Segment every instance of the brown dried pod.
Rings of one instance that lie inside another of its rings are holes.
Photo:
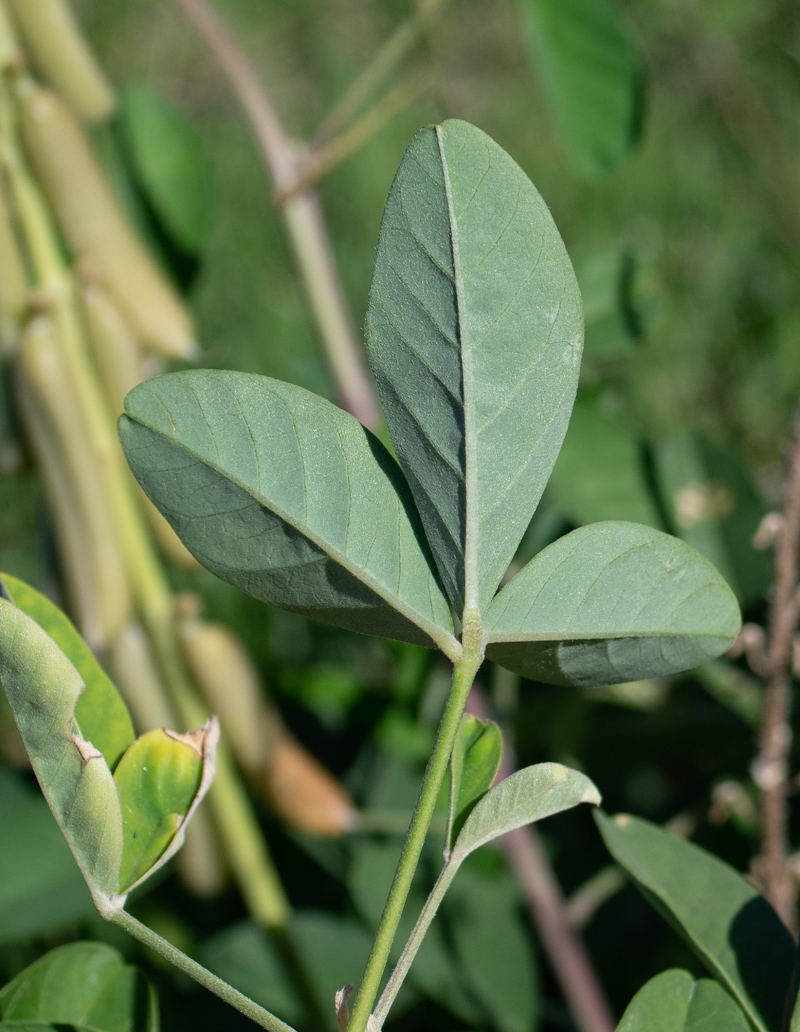
[[[84,130],[61,99],[26,76],[18,79],[17,88],[20,127],[27,152],[40,184],[49,200],[70,252],[77,258],[89,261],[145,347],[166,357],[192,359],[197,353],[190,316],[178,294],[167,281],[134,232],[122,211],[92,151]]]
[[[263,785],[266,796],[276,812],[286,823],[300,830],[322,837],[338,837],[352,831],[357,826],[357,812],[349,795],[332,775],[290,734],[286,733],[281,737],[272,750],[264,775]]]

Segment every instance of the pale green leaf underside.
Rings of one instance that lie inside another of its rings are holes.
[[[733,868],[695,845],[681,839],[640,818],[622,815],[611,818],[599,812],[595,817],[609,851],[633,878],[644,894],[690,946],[713,975],[732,994],[759,1032],[780,1032],[784,1003],[790,986],[794,960],[794,943],[789,933],[767,901]]]
[[[612,0],[522,0],[529,45],[555,122],[571,162],[581,173],[598,174],[610,171],[625,155],[633,143],[637,126],[639,75],[636,58]]]
[[[741,623],[738,605],[729,587],[708,560],[682,541],[651,528],[624,522],[604,522],[580,528],[544,549],[498,594],[487,614],[488,657],[524,676],[554,684],[587,686],[609,684],[672,674],[701,665],[725,651],[737,635]]]
[[[536,508],[564,436],[577,385],[583,333],[580,296],[569,258],[545,203],[518,165],[483,132],[461,121],[423,129],[411,140],[392,187],[381,228],[366,324],[369,350],[393,443],[410,484],[447,591],[455,606],[488,604]]]
[[[81,735],[103,753],[109,768],[113,770],[121,756],[134,739],[135,735],[130,715],[119,693],[72,623],[58,607],[26,583],[8,574],[1,574],[0,578],[11,600],[38,623],[56,643],[80,674],[85,687],[76,704],[75,715]]]
[[[122,851],[122,821],[118,797],[111,773],[101,753],[78,738],[74,731],[74,712],[83,684],[76,670],[56,644],[34,620],[8,601],[0,599],[0,682],[6,693],[33,767],[44,794],[93,893],[107,898],[115,892]]]
[[[709,979],[696,980],[686,971],[673,968],[653,978],[638,992],[626,1010],[616,1032],[751,1032],[751,1027],[741,1010],[727,992],[717,983]]]
[[[126,398],[126,414],[120,419],[120,436],[129,462],[140,483],[199,561],[214,573],[266,602],[353,630],[427,645],[453,642],[450,612],[434,575],[413,504],[399,468],[380,443],[347,413],[301,388],[264,377],[230,372],[190,371],[156,378],[140,385]]]
[[[457,866],[471,853],[481,846],[510,831],[585,802],[600,805],[600,794],[591,780],[579,772],[555,763],[543,763],[515,772],[492,789],[479,801],[467,819],[458,837],[453,851],[451,863]]]

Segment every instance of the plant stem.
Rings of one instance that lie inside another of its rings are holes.
[[[409,19],[400,24],[380,48],[367,66],[360,74],[326,117],[313,137],[311,144],[312,148],[321,147],[349,125],[360,109],[378,88],[400,65],[416,45],[428,25],[444,6],[447,0],[418,0]]]
[[[373,1017],[380,1030],[401,987],[425,936],[453,879],[461,864],[447,862],[443,868],[426,902],[398,961],[373,1012]]]
[[[616,1025],[599,981],[581,939],[569,922],[563,894],[535,829],[526,825],[507,834],[499,841],[526,899],[532,919],[579,1032],[613,1032]],[[469,700],[468,711],[483,719],[492,719],[483,690],[475,684]],[[507,777],[516,770],[513,750],[508,743],[508,735],[504,734],[504,752],[498,779]]]
[[[789,848],[787,786],[792,735],[790,723],[792,647],[799,616],[796,595],[798,575],[798,542],[800,538],[800,406],[794,417],[793,433],[787,449],[787,465],[782,525],[777,539],[766,648],[768,677],[764,716],[759,739],[760,751],[752,766],[753,777],[761,793],[761,852],[754,864],[754,871],[763,885],[764,892],[786,925],[793,931],[796,923],[797,884],[788,867]]]
[[[118,910],[108,915],[108,920],[122,928],[132,936],[172,965],[183,972],[263,1028],[273,1032],[295,1032],[294,1029],[219,978],[178,949],[166,940],[123,910]]]
[[[347,1032],[365,1032],[372,1008],[397,930],[448,765],[458,728],[473,681],[483,659],[482,648],[465,649],[464,655],[455,663],[451,689],[439,727],[435,744],[426,769],[420,792],[397,869],[376,935]]]
[[[307,158],[299,165],[295,181],[273,192],[272,202],[278,206],[284,205],[298,194],[306,190],[362,146],[381,129],[393,116],[406,108],[432,85],[434,78],[429,69],[421,69],[401,83],[373,106],[356,122],[337,136],[324,143],[319,149],[309,149]]]
[[[299,273],[343,406],[365,425],[373,429],[379,421],[378,409],[359,343],[336,269],[332,249],[317,196],[306,190],[290,199],[282,209],[288,235]],[[176,0],[203,37],[226,75],[246,115],[276,189],[280,190],[296,181],[306,149],[289,138],[270,99],[245,53],[204,0]]]

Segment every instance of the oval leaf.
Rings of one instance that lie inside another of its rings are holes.
[[[492,789],[477,804],[467,819],[458,837],[453,851],[451,863],[458,866],[467,855],[481,846],[512,830],[575,806],[583,802],[599,805],[601,798],[596,786],[585,775],[556,763],[543,763],[517,771]]]
[[[401,472],[382,445],[350,415],[301,388],[259,376],[228,372],[190,371],[146,381],[128,395],[119,433],[129,462],[140,483],[196,558],[214,573],[262,600],[342,627],[426,645],[436,642],[446,650],[454,645],[451,616],[422,545],[423,533]]]
[[[583,337],[580,295],[569,258],[545,202],[512,158],[480,130],[459,120],[420,130],[406,152],[388,198],[380,234],[366,323],[369,351],[393,443],[410,484],[447,591],[456,608],[488,605],[529,523],[551,471],[565,433],[577,386]]]
[[[792,980],[795,947],[791,936],[767,901],[732,867],[695,845],[677,837],[640,818],[622,815],[611,818],[599,812],[595,817],[608,849],[635,881],[646,897],[679,933],[715,977],[731,993],[759,1032],[780,1032],[784,1005]]]
[[[101,912],[110,904],[119,905],[115,897],[122,852],[122,820],[119,801],[111,773],[102,754],[73,731],[75,708],[84,686],[79,674],[62,651],[36,622],[10,602],[0,598],[0,681],[6,693],[33,767],[47,801],[63,832]]]
[[[696,667],[726,651],[736,636],[742,621],[734,594],[708,560],[682,542],[654,529],[630,523],[606,522],[578,529],[543,550],[498,594],[487,615],[488,658],[524,676],[558,685],[596,686],[667,675]]]
[[[525,25],[531,55],[539,72],[552,115],[571,163],[582,173],[593,175],[610,172],[626,154],[634,142],[638,127],[640,74],[634,52],[612,0],[522,0]]]
[[[8,1023],[42,1022],[88,1026],[99,1032],[158,1032],[159,1025],[157,1000],[151,987],[138,969],[126,964],[122,955],[108,945],[91,942],[80,942],[52,950],[27,968],[0,991],[0,1015],[3,1027]]]
[[[484,721],[466,712],[462,717],[451,757],[450,813],[449,820],[450,831],[448,846],[452,847],[464,823],[477,802],[490,789],[499,769],[503,749],[502,734],[498,725],[492,721]]]
[[[636,995],[626,1010],[616,1032],[749,1032],[750,1026],[745,1016],[728,993],[716,982],[706,979],[697,981],[686,971],[674,969],[662,973],[649,981]]]
[[[213,179],[208,155],[191,124],[156,91],[143,87],[130,87],[123,92],[121,110],[123,132],[139,184],[162,222],[179,247],[190,254],[200,254],[207,244],[213,217]]]
[[[37,622],[56,643],[79,673],[85,686],[75,706],[75,716],[81,735],[102,753],[110,769],[113,770],[123,753],[135,738],[132,722],[124,701],[72,623],[62,611],[49,600],[26,583],[8,574],[0,575],[8,598]]]
[[[119,877],[119,892],[125,894],[160,867],[175,853],[182,843],[181,832],[210,785],[214,775],[215,752],[219,734],[217,722],[213,719],[203,728],[186,736],[159,729],[143,734],[125,753],[114,774],[122,812],[124,836],[122,860]]]

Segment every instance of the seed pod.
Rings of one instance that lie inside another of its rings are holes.
[[[12,354],[18,340],[27,297],[27,285],[24,265],[12,225],[9,211],[0,183],[0,356]]]
[[[16,399],[25,433],[35,456],[43,481],[50,511],[71,612],[84,638],[95,647],[102,639],[101,598],[95,575],[89,530],[83,519],[76,491],[63,461],[61,443],[51,428],[38,396],[23,369],[18,369],[15,378]]]
[[[284,732],[280,717],[267,702],[259,674],[246,651],[236,637],[224,626],[195,619],[178,619],[178,630],[185,658],[191,673],[212,711],[218,715],[223,732],[238,762],[247,775],[255,777],[262,771],[273,744]],[[186,595],[181,600],[185,608]]]
[[[113,91],[76,22],[66,0],[8,0],[12,12],[26,48],[39,72],[83,120],[92,123],[106,120],[114,112],[115,102]]]
[[[0,75],[9,69],[17,69],[23,66],[23,59],[9,15],[4,5],[4,0],[0,0]]]
[[[87,280],[82,284],[81,295],[85,317],[88,343],[115,419],[122,413],[124,397],[130,390],[144,379],[144,362],[140,347],[135,335],[123,318],[118,308],[102,287]]]
[[[146,347],[166,357],[191,359],[197,354],[190,318],[181,300],[150,257],[128,223],[91,149],[84,131],[69,110],[58,97],[25,77],[17,83],[20,125],[26,149],[35,172],[51,204],[69,249],[76,258],[88,260],[118,304],[125,318]]]
[[[357,813],[349,796],[337,781],[287,732],[275,745],[271,753],[264,776],[263,783],[266,796],[278,815],[290,825],[300,830],[322,837],[338,837],[352,831],[357,822]]]
[[[107,487],[94,460],[95,451],[81,410],[70,389],[71,379],[68,368],[61,354],[54,324],[48,316],[38,316],[29,323],[24,332],[18,362],[18,368],[34,400],[33,423],[39,416],[43,425],[43,434],[33,430],[32,436],[34,447],[38,444],[49,452],[38,455],[44,466],[62,466],[60,477],[66,476],[68,482],[59,493],[70,492],[68,520],[79,519],[88,531],[89,564],[96,592],[96,626],[87,628],[85,635],[93,647],[103,647],[113,640],[127,621],[131,610],[130,590]],[[76,541],[78,532],[70,530]]]

